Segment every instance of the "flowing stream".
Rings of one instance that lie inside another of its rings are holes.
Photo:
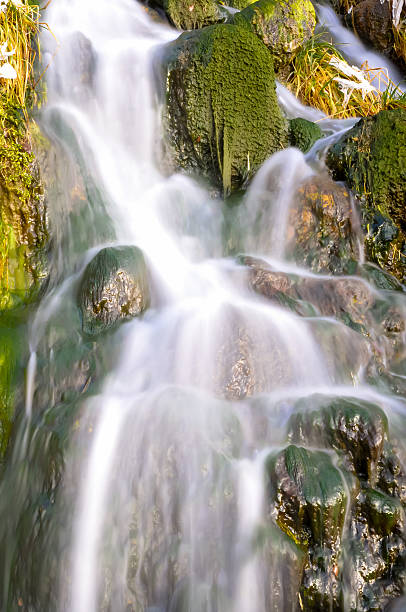
[[[372,400],[385,409],[395,430],[401,426],[405,402],[382,388],[369,386],[364,375],[371,351],[365,337],[335,318],[314,309],[303,316],[286,307],[258,296],[249,287],[248,270],[226,247],[224,203],[202,184],[181,174],[167,175],[160,170],[161,108],[154,66],[161,46],[179,36],[177,31],[153,19],[146,8],[133,0],[53,0],[47,16],[53,35],[44,39],[44,62],[49,60],[47,105],[41,114],[41,124],[57,149],[50,214],[55,240],[50,287],[29,326],[30,363],[27,370],[26,403],[1,491],[2,512],[9,515],[3,529],[3,609],[13,609],[9,598],[20,588],[27,610],[86,612],[109,610],[256,612],[284,608],[283,592],[272,593],[273,576],[289,581],[272,553],[267,566],[254,540],[266,517],[264,467],[268,453],[286,445],[286,424],[297,400],[315,393]],[[305,116],[319,121],[327,137],[305,156],[294,148],[277,153],[262,166],[235,214],[245,228],[237,250],[263,262],[269,269],[327,284],[336,282],[334,278],[297,267],[286,255],[290,205],[300,183],[324,170],[323,150],[355,121],[328,121],[317,111],[303,107],[279,84],[278,97],[288,116]],[[135,244],[144,251],[153,287],[152,305],[143,317],[124,325],[95,349],[82,339],[75,301],[78,282],[87,263],[104,245]],[[43,476],[57,492],[51,508],[42,504],[40,514],[47,529],[35,557],[24,560],[25,552],[12,533],[30,534],[27,503],[40,498]],[[64,440],[63,479],[57,460],[45,466],[55,435]],[[56,413],[75,414],[68,438]],[[80,379],[79,399],[59,390],[69,386],[71,379]],[[93,358],[97,363],[99,378],[93,383],[86,370]],[[12,572],[17,556],[30,579]],[[380,293],[363,278],[353,277],[373,295]],[[399,292],[395,302],[404,314],[405,301]],[[390,292],[381,292],[380,300],[395,300]],[[93,71],[83,78],[84,63]]]

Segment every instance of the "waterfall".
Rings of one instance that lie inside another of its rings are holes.
[[[372,353],[366,337],[323,308],[311,310],[306,299],[300,300],[301,312],[253,292],[248,283],[251,268],[228,252],[224,241],[225,215],[222,199],[191,176],[169,172],[162,160],[161,102],[155,64],[162,46],[179,36],[175,29],[152,18],[146,7],[132,0],[54,0],[47,15],[52,34],[43,35],[43,60],[50,63],[47,75],[48,101],[41,114],[41,124],[59,151],[59,186],[49,214],[62,251],[54,256],[50,288],[31,321],[29,336],[31,356],[27,372],[26,419],[21,425],[35,465],[37,446],[45,448],[59,426],[53,406],[64,403],[67,413],[74,408],[51,387],[59,372],[58,351],[72,351],[81,363],[93,358],[91,341],[82,340],[75,302],[79,281],[88,262],[106,245],[136,245],[143,250],[154,290],[150,308],[142,317],[128,322],[101,343],[103,373],[89,397],[85,392],[90,384],[84,366],[80,393],[63,473],[49,478],[61,483],[53,511],[53,527],[44,544],[42,562],[58,574],[47,606],[61,612],[132,611],[261,612],[282,609],[289,575],[272,540],[267,554],[259,543],[267,518],[266,459],[286,445],[286,425],[298,400],[315,394],[356,398],[378,404],[400,421],[405,410],[402,400],[370,387],[363,376]],[[268,272],[303,281],[315,293],[355,278],[357,287],[375,295],[379,292],[364,278],[315,273],[295,264],[287,249],[291,213],[297,188],[324,170],[323,149],[354,124],[354,120],[323,120],[323,113],[302,106],[279,84],[278,97],[288,116],[303,116],[320,122],[327,138],[305,155],[292,147],[275,154],[259,169],[233,219],[244,233],[235,250]],[[26,502],[19,484],[14,493],[16,516],[9,529],[15,529]],[[48,379],[44,400],[34,393],[39,379]],[[7,543],[7,560],[9,575],[14,548]],[[32,432],[40,420],[48,438]],[[36,402],[47,406],[35,422]],[[75,174],[79,166],[84,184],[83,191]],[[77,213],[72,202],[77,198],[84,211]],[[30,480],[29,460],[21,472]],[[57,558],[44,559],[52,548]],[[40,581],[48,570],[39,569]],[[40,609],[34,600],[29,610]],[[272,594],[277,581],[281,590]]]

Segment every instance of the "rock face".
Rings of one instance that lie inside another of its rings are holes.
[[[248,29],[229,24],[220,24],[197,31],[182,34],[176,41],[167,45],[164,51],[163,70],[167,91],[165,121],[168,137],[168,155],[176,167],[202,174],[227,193],[241,186],[272,153],[287,146],[287,125],[277,104],[272,57],[262,42]]]
[[[111,247],[102,249],[87,266],[80,286],[78,299],[82,317],[82,323],[83,331],[91,337],[110,329],[120,322],[128,320],[141,314],[149,305],[150,298],[147,271],[142,252],[137,247],[126,246],[122,247]]]
[[[275,70],[278,71],[281,67],[286,66],[293,60],[300,48],[313,34],[316,23],[316,16],[312,3],[308,0],[257,0],[235,16],[235,24],[247,24],[271,51],[274,58]]]
[[[319,126],[315,123],[302,118],[297,118],[289,121],[289,139],[291,146],[299,148],[304,153],[308,152],[316,141],[323,137],[323,133]]]
[[[178,28],[188,30],[199,28],[217,23],[224,20],[224,15],[215,0],[196,0],[192,1],[186,0],[157,0],[157,4],[163,8],[172,23]]]
[[[405,243],[406,221],[404,206],[406,199],[406,150],[404,144],[406,137],[406,109],[398,109],[390,111],[382,111],[375,116],[362,119],[337,143],[329,151],[327,162],[336,180],[345,180],[360,200],[364,226],[367,231],[365,242],[367,256],[402,281],[406,278],[405,266],[406,248]]]
[[[351,273],[355,271],[359,254],[354,226],[354,221],[350,195],[347,189],[340,185],[335,183],[326,175],[318,175],[310,178],[303,183],[290,210],[289,219],[290,234],[287,236],[286,255],[300,265],[308,267],[315,272],[324,272],[334,274]]]

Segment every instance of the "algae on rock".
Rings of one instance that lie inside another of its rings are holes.
[[[165,117],[169,146],[169,155],[176,167],[202,174],[216,185],[223,188],[225,194],[240,187],[272,153],[287,146],[287,124],[278,106],[275,89],[275,80],[271,55],[262,42],[246,28],[228,24],[220,24],[197,31],[182,34],[178,39],[164,48],[163,67],[167,95]]]

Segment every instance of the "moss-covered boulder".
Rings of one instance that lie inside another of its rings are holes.
[[[406,108],[387,111],[383,111],[372,117],[363,118],[331,148],[327,157],[327,162],[336,180],[346,180],[349,186],[358,197],[361,205],[364,227],[366,231],[365,245],[368,258],[387,270],[404,283],[406,276],[406,217],[405,213],[406,191]]]
[[[41,280],[46,275],[46,264],[45,249],[47,241],[47,223],[43,193],[38,166],[33,155],[29,131],[27,131],[22,115],[22,111],[5,97],[1,95],[0,100],[0,310],[10,308],[30,299],[38,288]]]
[[[188,0],[156,0],[156,4],[164,9],[170,20],[176,28],[187,30],[195,29],[214,24],[225,19],[225,15],[219,4],[214,0],[194,0],[191,2]]]
[[[167,132],[168,156],[175,167],[202,174],[227,193],[241,186],[272,153],[287,146],[287,124],[277,104],[272,57],[262,42],[248,29],[229,24],[222,24],[183,34],[178,39],[165,47],[162,61],[166,88],[166,100],[165,121]]]
[[[311,446],[332,448],[346,456],[346,467],[360,478],[375,483],[378,477],[377,467],[382,454],[388,426],[386,415],[379,407],[371,403],[352,398],[336,398],[320,395],[313,395],[298,402],[294,408],[298,411],[291,418],[288,425],[289,437],[293,443]]]
[[[141,314],[149,305],[150,297],[148,276],[145,261],[141,250],[134,246],[104,247],[91,261],[86,268],[79,288],[78,301],[82,316],[82,326],[85,333],[91,336],[107,331],[123,321],[128,320]]]
[[[355,271],[359,254],[356,226],[349,191],[344,187],[334,182],[326,175],[317,175],[309,178],[300,186],[289,211],[289,225],[290,231],[287,236],[285,254],[299,265],[308,267],[315,272],[319,272],[335,274],[347,274]]]
[[[286,66],[293,60],[300,48],[313,34],[316,23],[316,17],[314,8],[310,0],[258,0],[236,15],[234,21],[238,24],[247,24],[271,51],[274,58],[275,70],[278,71],[281,67]]]
[[[316,141],[323,137],[323,133],[319,126],[315,123],[302,118],[296,118],[289,121],[289,141],[291,146],[299,148],[304,153],[308,152]]]

